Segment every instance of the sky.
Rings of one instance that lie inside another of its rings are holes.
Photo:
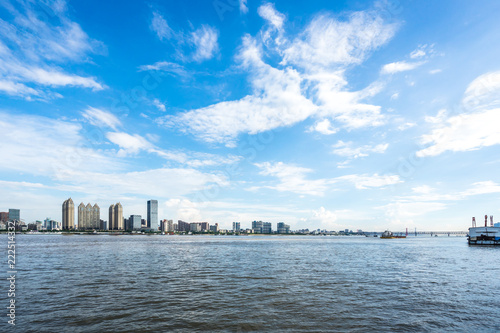
[[[134,214],[145,216],[147,199],[158,199],[160,219],[211,222],[230,229],[233,221],[240,221],[245,229],[254,220],[289,223],[292,229],[362,230],[467,230],[473,215],[481,222],[485,213],[500,221],[500,32],[499,1],[274,1],[231,0],[189,1],[0,1],[0,185],[0,212],[17,207],[26,223],[48,217],[62,221],[61,203],[69,197],[76,203],[98,203],[104,221],[110,204],[122,202],[124,217]]]

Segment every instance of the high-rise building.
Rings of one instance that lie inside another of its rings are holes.
[[[115,225],[117,230],[122,230],[124,229],[123,210],[121,203],[117,203],[114,207],[114,211]]]
[[[62,209],[62,226],[63,230],[67,230],[74,229],[75,227],[74,219],[75,221],[74,203],[71,198],[69,198],[63,202]]]
[[[100,229],[100,207],[95,203],[93,207],[89,202],[86,206],[83,202],[78,206],[78,229]]]
[[[240,222],[233,222],[233,232],[240,232],[241,229]]]
[[[252,224],[252,232],[255,233],[263,233],[263,222],[261,221],[253,221]]]
[[[278,222],[277,227],[277,233],[280,234],[286,234],[290,233],[290,225],[286,224],[283,222]]]
[[[148,200],[147,203],[147,227],[152,229],[154,230],[158,230],[158,201],[156,200]]]
[[[95,203],[93,207],[92,208],[92,213],[91,228],[94,229],[100,229],[100,207]]]
[[[130,215],[129,220],[128,218],[129,223],[127,229],[128,230],[140,230],[141,228],[141,215]]]
[[[110,205],[109,210],[109,217],[108,226],[109,230],[124,230],[123,208],[120,202],[116,204],[114,204]]]
[[[110,230],[115,230],[117,229],[117,225],[115,225],[115,213],[114,215],[115,210],[115,206],[113,203],[111,206],[110,204],[109,211],[108,228]]]
[[[262,233],[265,234],[271,234],[272,232],[272,226],[271,222],[263,222],[262,227]]]
[[[9,220],[12,221],[20,221],[20,209],[9,209]]]
[[[86,229],[87,212],[86,207],[82,201],[78,207],[78,226],[77,224],[78,229]]]
[[[190,231],[190,224],[187,222],[181,221],[183,220],[178,220],[177,226],[178,224],[178,228],[177,230],[182,232],[183,231]]]

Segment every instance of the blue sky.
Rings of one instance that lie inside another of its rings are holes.
[[[61,203],[71,195],[76,203],[99,203],[104,220],[110,203],[122,202],[125,216],[146,213],[146,199],[158,199],[160,218],[216,222],[229,229],[233,220],[249,228],[251,220],[286,221],[294,228],[393,230],[462,230],[469,226],[471,216],[495,215],[495,222],[500,218],[499,146],[500,142],[500,28],[497,16],[500,6],[497,1],[344,1],[277,2],[220,0],[212,1],[127,2],[63,1],[0,1],[0,151],[4,159],[0,167],[0,211],[18,207],[25,222],[51,217],[61,221]]]

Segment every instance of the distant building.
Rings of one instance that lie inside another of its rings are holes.
[[[158,201],[156,200],[148,200],[147,203],[147,227],[152,229],[154,230],[158,230]]]
[[[8,211],[9,216],[9,220],[12,221],[20,221],[20,209],[9,209],[9,213]]]
[[[210,226],[209,227],[209,223],[207,222],[200,222],[201,231],[208,231]]]
[[[166,229],[165,231],[168,232],[173,232],[175,231],[174,226],[173,220],[167,220]]]
[[[233,232],[240,232],[241,228],[241,226],[240,222],[233,222]]]
[[[124,230],[123,211],[122,204],[118,203],[109,207],[109,230]]]
[[[200,232],[201,230],[201,224],[199,223],[190,223],[190,231],[195,232]]]
[[[98,229],[103,230],[108,230],[108,222],[101,219],[100,222],[100,228]]]
[[[129,219],[128,220],[129,222],[127,230],[140,230],[141,228],[141,215],[130,215]]]
[[[61,230],[61,226],[60,222],[58,222],[49,218],[46,218],[44,221],[44,226],[45,230],[51,231],[56,230]]]
[[[9,213],[7,212],[0,212],[0,222],[7,222],[9,219]]]
[[[172,232],[174,231],[174,227],[173,220],[169,220],[165,219],[161,221],[160,226],[160,230],[164,232]]]
[[[73,200],[70,198],[63,202],[62,209],[62,226],[64,230],[68,230],[75,229],[75,217],[74,204]]]
[[[252,224],[252,232],[258,234],[262,233],[263,226],[263,222],[261,221],[253,221]]]
[[[262,233],[265,234],[271,234],[272,232],[272,226],[271,222],[263,222],[262,227]]]
[[[177,222],[178,227],[178,231],[181,232],[186,231],[190,231],[190,224],[187,222],[181,221],[183,220],[178,220],[178,224]]]
[[[277,233],[280,234],[286,234],[290,233],[290,226],[286,224],[283,222],[278,222],[277,227]]]
[[[219,232],[219,225],[220,224],[216,223],[212,226],[210,226],[210,231],[213,232]]]

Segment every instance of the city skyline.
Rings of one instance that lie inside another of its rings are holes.
[[[499,143],[500,95],[500,32],[497,21],[500,3],[494,1],[466,2],[335,1],[318,0],[302,4],[285,1],[248,1],[217,6],[212,2],[127,2],[117,5],[93,1],[40,3],[7,1],[0,3],[0,148],[7,161],[0,166],[1,205],[20,208],[26,222],[52,217],[63,222],[60,204],[70,196],[84,203],[100,203],[101,217],[110,215],[109,206],[122,203],[121,216],[140,215],[148,220],[147,200],[158,199],[157,216],[180,221],[209,221],[229,230],[233,221],[283,221],[292,228],[391,230],[414,229],[465,230],[472,216],[500,215]]]

